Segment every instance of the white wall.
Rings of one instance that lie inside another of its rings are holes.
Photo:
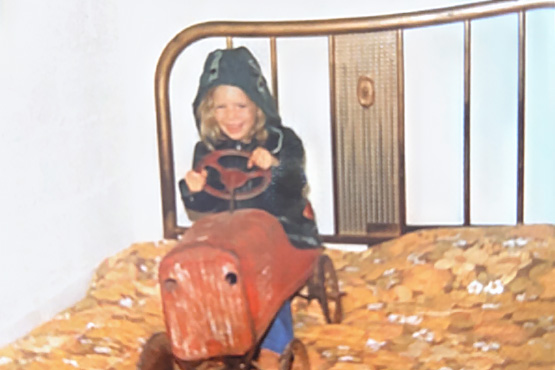
[[[2,256],[0,262],[0,345],[11,341],[82,297],[94,269],[105,258],[135,242],[161,239],[160,204],[153,91],[153,78],[156,62],[166,43],[183,28],[201,21],[222,19],[237,20],[299,19],[371,15],[466,3],[470,1],[440,0],[400,0],[384,2],[315,0],[307,1],[283,0],[270,7],[253,0],[202,2],[170,0],[153,1],[119,0],[49,0],[0,0],[0,170],[3,176],[0,198],[0,237]],[[327,106],[304,103],[307,93],[281,72],[280,102],[284,119],[306,139],[312,196],[323,232],[331,230],[330,171],[313,152],[329,157]],[[546,120],[545,101],[554,101],[552,84],[534,104],[540,106],[528,114],[535,123],[533,130],[544,132],[530,139],[530,176],[539,186],[537,192],[529,193],[536,210],[533,222],[554,222],[553,170],[545,182],[545,166],[554,165],[555,154],[543,150],[553,136],[554,119]],[[418,129],[407,143],[407,153],[413,162],[408,171],[410,217],[427,221],[437,216],[417,215],[419,210],[437,207],[448,195],[438,201],[427,190],[430,186],[419,167],[429,154],[421,145],[439,140],[430,133],[438,127]],[[190,103],[205,52],[223,43],[217,42],[200,42],[184,55],[184,66],[176,65],[176,81],[188,82],[189,88],[171,85],[178,93],[174,122],[191,122]],[[305,71],[310,81],[322,84],[319,73],[327,73],[325,64],[302,62],[313,53],[325,53],[325,43],[317,40],[315,46],[280,45],[286,55],[300,54],[299,64],[283,68]],[[196,134],[192,124],[183,124],[175,130],[182,138],[177,167],[187,168]],[[540,67],[553,80],[554,43],[543,41],[531,49],[543,61]],[[421,121],[431,122],[424,108],[425,102],[408,103],[407,115],[412,114]],[[420,98],[427,95],[429,83],[417,79],[406,83]],[[536,39],[548,33],[553,41],[553,13],[549,13]],[[422,47],[437,42],[438,33],[414,42]],[[445,66],[450,65],[456,51],[441,52]],[[284,93],[286,86],[298,89],[288,98]],[[407,44],[407,58],[418,53]],[[328,103],[323,93],[316,93],[315,99]],[[253,45],[264,60],[264,47]],[[459,139],[449,132],[454,146]],[[444,104],[438,101],[428,111]],[[431,132],[422,138],[417,132]],[[459,186],[456,178],[450,188]],[[534,84],[546,76],[539,75]]]

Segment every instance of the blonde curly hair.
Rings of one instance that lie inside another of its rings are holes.
[[[212,151],[215,145],[220,142],[226,140],[226,137],[219,127],[214,115],[214,93],[218,86],[216,86],[208,91],[200,103],[196,112],[196,116],[200,123],[200,138]],[[260,143],[264,143],[268,137],[268,133],[266,129],[266,117],[262,110],[257,105],[256,120],[249,134],[245,140],[250,142],[253,138]]]

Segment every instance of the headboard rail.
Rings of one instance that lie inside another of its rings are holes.
[[[229,48],[234,37],[269,38],[272,63],[272,82],[274,95],[277,91],[276,38],[307,36],[328,36],[330,49],[330,66],[334,63],[333,49],[336,35],[390,31],[396,32],[397,62],[397,133],[397,198],[398,216],[393,225],[386,225],[377,231],[365,230],[359,233],[343,233],[336,227],[335,234],[323,236],[326,241],[335,242],[374,243],[394,237],[420,226],[407,225],[406,220],[404,149],[404,78],[403,55],[403,30],[428,26],[459,22],[464,22],[464,168],[464,225],[470,225],[470,45],[470,26],[472,20],[513,13],[518,14],[519,21],[518,54],[518,140],[517,201],[517,223],[523,223],[524,195],[524,141],[525,33],[525,11],[542,8],[555,8],[555,0],[503,0],[407,13],[354,18],[297,21],[207,22],[194,25],[179,32],[167,45],[160,56],[155,73],[155,94],[164,234],[164,238],[176,238],[187,229],[177,225],[176,196],[169,91],[170,74],[177,58],[185,48],[199,40],[212,37],[225,37]],[[337,126],[334,97],[330,96],[332,135]],[[337,222],[338,199],[336,194],[334,201]],[[334,75],[330,67],[330,84],[333,87]],[[334,182],[337,187],[337,172],[334,165]],[[334,155],[337,148],[332,146]]]

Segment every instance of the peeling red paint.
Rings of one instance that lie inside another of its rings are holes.
[[[282,304],[304,285],[312,273],[321,249],[300,250],[291,245],[281,225],[273,216],[261,210],[247,209],[234,212],[210,215],[198,221],[183,236],[180,242],[160,263],[159,276],[167,331],[171,339],[173,352],[176,357],[188,361],[233,355],[243,355],[259,341]]]

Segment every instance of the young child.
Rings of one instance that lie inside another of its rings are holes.
[[[282,224],[292,244],[300,248],[319,247],[321,243],[305,192],[307,184],[304,168],[304,150],[302,142],[292,130],[283,126],[273,98],[270,93],[258,63],[248,49],[241,47],[236,49],[216,50],[209,54],[205,63],[198,90],[193,106],[197,126],[201,139],[194,148],[193,169],[204,156],[215,150],[235,149],[252,153],[244,164],[245,169],[256,167],[264,170],[271,169],[272,179],[268,189],[252,199],[235,201],[235,208],[259,208],[273,214]],[[230,208],[230,201],[214,197],[203,190],[206,184],[219,187],[218,175],[209,170],[198,172],[190,169],[179,183],[182,199],[191,219],[199,214],[225,211]],[[293,337],[290,302],[285,302],[262,343],[260,362],[273,361],[275,366],[266,362],[266,366],[277,367],[277,357]],[[237,162],[241,158],[228,158],[228,162]],[[240,163],[226,163],[238,167]],[[254,186],[248,183],[244,187]]]

